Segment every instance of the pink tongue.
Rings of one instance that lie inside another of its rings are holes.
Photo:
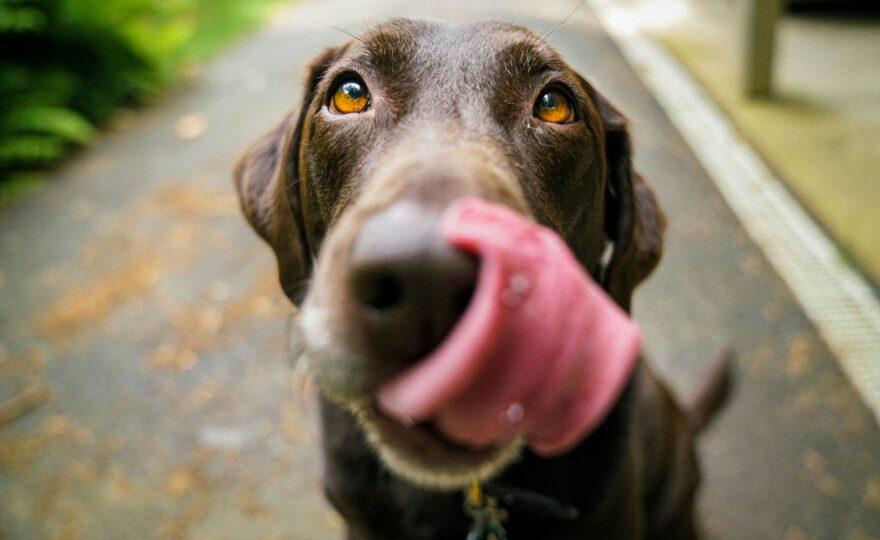
[[[616,401],[636,362],[641,333],[635,324],[584,271],[559,236],[500,205],[472,198],[457,200],[443,215],[442,232],[452,245],[480,256],[481,264],[477,287],[468,309],[447,338],[432,354],[381,388],[377,400],[386,413],[406,422],[430,420],[450,439],[481,448],[523,434],[535,451],[549,456],[567,451],[598,425]]]

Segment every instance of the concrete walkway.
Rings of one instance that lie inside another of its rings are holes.
[[[520,23],[542,32],[556,25],[574,6],[565,1],[511,3],[502,8],[448,0],[417,7],[404,2],[362,3],[340,0],[306,3],[280,13],[272,25],[209,65],[190,86],[129,120],[59,172],[48,187],[0,214],[0,403],[0,530],[0,537],[18,539],[265,538],[304,539],[341,538],[340,521],[321,498],[308,386],[291,370],[287,334],[292,312],[278,290],[270,253],[239,216],[228,173],[239,151],[297,102],[303,63],[323,48],[347,38],[328,24],[355,31],[391,15],[427,15],[466,21],[491,17]],[[740,357],[738,394],[701,443],[706,478],[699,505],[711,539],[880,539],[880,431],[785,288],[744,234],[681,139],[585,8],[549,38],[574,66],[616,99],[633,121],[638,165],[655,186],[670,218],[666,254],[660,269],[636,296],[635,314],[657,367],[682,391],[720,347],[733,346]]]

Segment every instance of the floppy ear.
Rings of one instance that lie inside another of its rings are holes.
[[[306,233],[301,200],[298,158],[304,122],[318,84],[332,61],[337,57],[341,49],[327,49],[315,58],[310,65],[301,106],[288,114],[272,129],[251,146],[237,162],[233,174],[243,212],[253,228],[274,250],[277,260],[280,283],[286,295],[297,305],[301,303],[312,267],[312,250]]]
[[[612,243],[612,255],[602,275],[603,285],[620,306],[629,312],[633,290],[654,270],[661,258],[665,217],[651,188],[641,176],[633,170],[631,144],[626,119],[599,91],[593,90],[593,98],[603,122],[605,137],[606,178],[605,228],[607,237]]]

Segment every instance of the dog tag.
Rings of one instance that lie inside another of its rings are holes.
[[[475,481],[465,492],[464,511],[473,521],[465,540],[507,540],[507,535],[501,523],[508,517],[506,511],[498,506],[495,498],[484,496],[480,483]]]

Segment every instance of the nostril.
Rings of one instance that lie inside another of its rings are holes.
[[[379,311],[385,311],[390,310],[402,304],[404,299],[403,285],[398,277],[394,274],[385,270],[377,269],[365,269],[355,273],[352,281],[353,295],[355,300],[363,306]]]

